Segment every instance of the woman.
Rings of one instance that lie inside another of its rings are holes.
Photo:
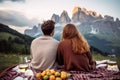
[[[67,24],[64,28],[62,34],[62,41],[60,43],[58,47],[57,54],[57,59],[58,65],[59,65],[63,66],[64,64],[64,69],[67,70],[78,70],[88,72],[91,70],[93,70],[95,67],[95,63],[92,58],[92,56],[90,52],[90,48],[87,42],[84,38],[79,32],[75,26],[76,25],[71,24]]]

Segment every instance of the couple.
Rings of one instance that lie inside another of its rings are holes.
[[[48,68],[54,68],[56,62],[59,66],[64,66],[63,68],[66,70],[76,70],[88,72],[94,69],[95,67],[95,63],[92,58],[92,54],[90,52],[90,48],[87,42],[84,38],[79,32],[75,26],[76,25],[70,24],[68,24],[64,26],[62,34],[62,38],[60,42],[56,40],[53,38],[52,37],[54,33],[55,22],[51,20],[47,20],[49,21],[45,21],[41,26],[41,29],[44,35],[40,37],[33,40],[31,45],[31,49],[32,59],[30,65],[33,69],[40,70],[44,70]]]

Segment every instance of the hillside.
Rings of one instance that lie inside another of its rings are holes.
[[[31,42],[33,39],[33,38],[26,35],[24,35],[18,32],[17,31],[10,28],[6,25],[0,23],[0,53],[19,53],[26,54],[30,53],[30,46]]]

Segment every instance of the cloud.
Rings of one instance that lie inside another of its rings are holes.
[[[27,26],[33,27],[34,25],[38,24],[38,20],[36,19],[29,20],[31,19],[29,19],[21,13],[16,11],[10,10],[0,10],[0,23],[2,23],[7,25],[20,26],[20,27]]]
[[[0,0],[0,2],[10,1],[13,2],[25,2],[25,0]]]

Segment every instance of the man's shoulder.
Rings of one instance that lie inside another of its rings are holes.
[[[53,38],[52,38],[54,41],[59,42],[57,39]]]
[[[52,39],[55,43],[59,43],[59,41],[57,39],[53,38]]]
[[[46,37],[41,36],[36,38],[31,42],[34,43],[35,43],[41,40],[41,39],[44,40],[42,39]],[[56,39],[52,37],[51,37],[47,38],[47,39],[51,40],[56,43],[58,43],[60,42]]]
[[[32,43],[36,42],[37,40],[38,42],[41,37],[36,37],[38,38],[33,39]]]

